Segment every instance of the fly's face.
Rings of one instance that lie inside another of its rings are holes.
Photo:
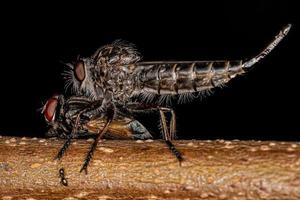
[[[77,95],[83,95],[95,99],[98,97],[102,97],[103,95],[103,85],[100,84],[101,74],[102,76],[106,73],[98,67],[96,65],[93,59],[85,58],[78,58],[77,61],[72,64],[67,64],[68,68],[63,74],[66,80],[66,88],[71,87],[73,93]]]
[[[93,95],[95,93],[94,90],[94,85],[95,81],[91,72],[91,69],[94,69],[94,67],[92,63],[91,63],[89,59],[79,59],[75,62],[73,70],[74,82],[73,88],[74,87],[75,87],[75,91],[85,94]]]

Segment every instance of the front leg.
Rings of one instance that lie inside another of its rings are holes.
[[[107,131],[109,126],[113,119],[115,114],[115,109],[113,105],[111,105],[111,106],[107,108],[106,114],[107,118],[107,121],[103,129],[98,131],[98,134],[97,134],[93,144],[92,145],[88,153],[87,154],[82,167],[80,170],[80,172],[85,171],[86,175],[87,173],[87,168],[89,163],[92,158],[94,152],[96,148],[98,143],[100,140],[104,135]]]
[[[67,136],[67,140],[66,141],[60,150],[55,158],[56,159],[60,160],[63,156],[64,154],[67,150],[71,143],[72,139],[77,138],[79,137],[78,130],[79,132],[80,123],[82,122],[81,117],[84,114],[90,111],[90,110],[97,109],[97,107],[101,107],[102,105],[102,100],[92,102],[88,104],[87,104],[81,100],[75,103],[74,101],[73,105],[71,102],[72,98],[65,103],[65,109],[69,109],[71,107],[80,103],[85,103],[85,106],[80,110],[75,112],[76,114],[75,123],[71,122],[69,122],[73,124],[73,127],[71,133]],[[75,115],[71,110],[64,110],[64,115],[68,115],[65,117],[68,118],[69,121],[72,121],[73,115]],[[67,114],[65,113],[72,113],[72,117]],[[65,122],[68,120],[66,119],[62,121]],[[102,113],[97,113],[97,115],[100,115]]]

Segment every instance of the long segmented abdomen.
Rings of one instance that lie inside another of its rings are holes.
[[[258,62],[271,52],[287,34],[292,26],[289,24],[281,30],[279,34],[275,38],[263,51],[256,56],[244,62],[242,60],[230,61],[176,61],[166,62],[162,61],[154,62],[140,62],[135,64],[140,70],[136,72],[138,88],[144,92],[159,94],[178,94],[202,91],[216,87],[226,83],[236,76],[244,73],[249,68]]]
[[[244,69],[242,67],[242,61],[197,61],[191,62],[185,61],[187,62],[165,62],[161,64],[157,64],[145,66],[145,70],[143,70],[139,76],[141,85],[144,91],[159,94],[177,94],[190,92],[194,92],[206,90],[227,83],[231,79],[237,75],[244,73]]]

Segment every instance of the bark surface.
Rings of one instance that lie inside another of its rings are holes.
[[[78,172],[93,140],[75,140],[61,161],[54,161],[54,157],[63,144],[64,140],[53,139],[0,137],[0,199],[127,199],[240,199],[286,199],[291,200],[300,199],[300,142],[250,141],[226,141],[222,140],[210,141],[187,140],[183,141],[174,141],[175,146],[183,153],[184,160],[181,166],[163,141],[101,141],[88,168],[88,174]],[[59,171],[63,167],[68,186],[62,185]]]

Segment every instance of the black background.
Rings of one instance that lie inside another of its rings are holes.
[[[177,136],[182,139],[213,139],[217,138],[234,139],[255,139],[300,140],[299,116],[300,110],[299,85],[299,65],[298,52],[299,25],[296,21],[297,7],[290,1],[277,2],[264,0],[256,1],[208,1],[211,3],[191,3],[187,1],[185,3],[144,1],[133,3],[116,2],[92,4],[80,4],[72,3],[66,4],[16,3],[2,7],[1,16],[1,77],[0,81],[1,103],[0,135],[36,136],[43,137],[45,130],[45,124],[41,115],[37,110],[52,94],[63,92],[63,82],[60,74],[63,69],[61,61],[68,62],[74,60],[78,55],[89,56],[99,47],[116,39],[122,39],[135,43],[143,56],[144,60],[194,60],[239,59],[249,58],[255,55],[273,39],[280,29],[288,23],[294,24],[290,33],[275,50],[246,75],[231,81],[225,88],[214,90],[214,94],[202,100],[196,100],[191,103],[176,106],[178,129]],[[155,130],[158,121],[157,114],[142,119],[148,128]]]

